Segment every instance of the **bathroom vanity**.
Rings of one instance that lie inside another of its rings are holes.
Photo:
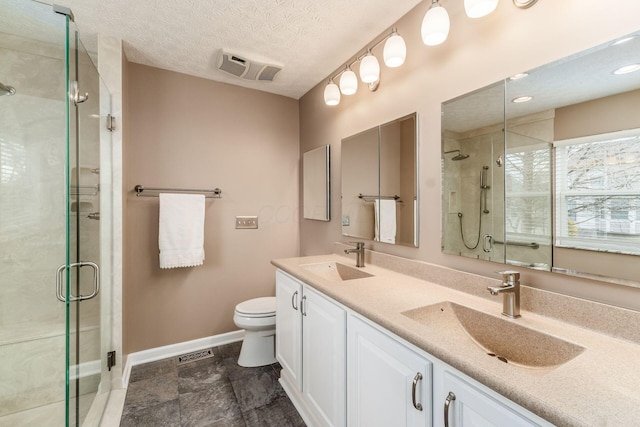
[[[640,371],[630,368],[640,358],[639,333],[633,330],[640,320],[639,313],[529,288],[522,286],[523,311],[521,319],[508,319],[501,315],[501,298],[491,296],[485,288],[498,285],[499,281],[420,262],[367,251],[367,267],[356,269],[354,260],[337,254],[276,260],[277,330],[276,341],[277,357],[282,366],[280,382],[309,426],[471,426],[484,425],[507,426],[549,426],[638,425],[640,421]],[[589,330],[578,316],[589,313]],[[536,313],[538,305],[543,310],[558,310],[557,314]]]

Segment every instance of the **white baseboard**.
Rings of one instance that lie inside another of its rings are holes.
[[[243,340],[244,334],[244,330],[240,330],[231,332],[207,337],[190,341],[178,343],[166,346],[158,347],[129,354],[126,363],[123,375],[123,386],[125,389],[128,385],[132,367],[137,365],[155,361],[207,348],[231,343]]]

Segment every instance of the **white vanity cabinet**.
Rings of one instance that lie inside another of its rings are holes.
[[[280,379],[284,389],[310,425],[317,426],[332,426],[341,427],[346,425],[346,313],[344,309],[331,300],[294,278],[281,271],[276,272],[276,284],[277,309],[276,318],[276,355],[283,368]]]
[[[279,269],[276,274],[277,313],[276,318],[276,356],[282,367],[280,382],[309,427],[339,426],[360,427],[416,427],[532,427],[552,427],[553,425],[521,407],[426,352],[412,345],[352,310],[348,309]],[[445,405],[448,401],[445,420]]]
[[[348,426],[385,427],[391,426],[426,427],[431,426],[431,363],[382,331],[354,315],[348,315],[347,376]]]
[[[302,389],[302,315],[300,309],[302,294],[302,283],[278,270],[276,276],[276,357],[282,367],[283,375],[291,385],[300,390]]]
[[[448,367],[439,367],[434,370],[434,427],[501,427],[505,426],[514,427],[527,427],[554,426],[539,418],[501,396],[461,374],[452,372]]]

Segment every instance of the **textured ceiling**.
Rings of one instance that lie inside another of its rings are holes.
[[[444,129],[456,132],[464,132],[504,122],[505,112],[504,107],[506,98],[506,117],[509,119],[626,92],[640,89],[640,71],[623,75],[614,75],[613,71],[623,66],[640,63],[640,31],[633,39],[625,43],[614,45],[606,43],[529,71],[529,75],[523,79],[507,82],[505,95],[505,85],[499,83],[455,99],[445,103]],[[510,103],[513,98],[526,95],[532,96],[534,100],[519,104]]]
[[[122,38],[125,52],[130,61],[214,80],[279,94],[297,99],[355,55],[371,41],[421,1],[414,0],[192,0],[57,0],[53,2],[72,8],[77,24],[89,49],[93,48],[92,35],[103,34]],[[251,82],[234,77],[216,69],[215,64],[220,48],[255,59],[284,66],[273,82]]]

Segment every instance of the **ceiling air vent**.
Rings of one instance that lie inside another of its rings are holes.
[[[280,65],[268,64],[260,61],[252,60],[224,50],[221,50],[218,57],[217,66],[218,69],[232,75],[246,80],[255,81],[273,81],[277,75],[282,69]]]

